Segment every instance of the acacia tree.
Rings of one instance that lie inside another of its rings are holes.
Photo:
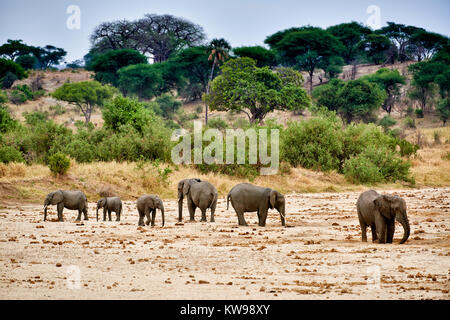
[[[276,109],[283,110],[302,110],[310,105],[310,99],[306,92],[302,87],[297,85],[298,81],[298,77],[291,77],[295,82],[290,82],[288,76],[281,78],[278,73],[274,72],[267,67],[260,68],[256,67],[256,62],[250,58],[245,57],[228,60],[221,68],[222,74],[218,76],[212,81],[210,93],[204,95],[204,100],[214,110],[227,111],[232,110],[245,113],[248,117],[251,123],[257,123],[262,121],[268,113]]]
[[[222,38],[223,39],[213,39],[210,44],[208,49],[210,53],[208,60],[213,61],[212,64],[209,80],[206,90],[206,94],[209,94],[210,90],[210,85],[213,79],[215,67],[220,65],[219,63],[224,61],[228,57],[228,53],[231,48],[230,44],[226,40]],[[208,105],[206,102],[205,109],[205,123],[207,126],[208,120]]]
[[[165,15],[147,14],[141,19],[133,21],[122,20],[102,23],[96,28],[91,36],[91,41],[94,51],[99,52],[104,52],[108,50],[124,49],[125,48],[137,50],[144,54],[151,54],[155,63],[165,61],[174,53],[186,47],[198,45],[206,38],[202,27],[182,18],[169,15]]]
[[[436,53],[449,43],[449,39],[442,35],[435,33],[420,30],[412,35],[410,41],[411,44],[410,47],[411,52],[416,56],[417,61],[421,61],[427,59],[431,59],[435,53]]]
[[[309,75],[309,89],[312,93],[313,83],[313,78],[314,72],[317,67],[326,68],[332,60],[328,59],[333,56],[338,56],[344,49],[342,43],[335,37],[328,32],[319,28],[311,27],[307,27],[299,29],[293,29],[270,36],[265,40],[270,46],[276,50],[280,58],[281,62],[289,66],[297,66],[301,69],[307,71]]]
[[[261,46],[245,46],[241,47],[235,48],[234,47],[233,52],[237,57],[248,57],[253,59],[257,62],[257,67],[262,67],[267,66],[272,67],[276,65],[275,53],[271,50],[265,48]]]
[[[55,90],[51,95],[55,98],[76,105],[79,109],[85,118],[85,122],[89,123],[93,109],[98,106],[103,106],[104,102],[112,97],[116,90],[108,85],[103,85],[96,81],[83,81],[85,82],[67,83]]]

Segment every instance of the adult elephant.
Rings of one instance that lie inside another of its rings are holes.
[[[248,183],[242,183],[233,187],[227,196],[227,210],[229,207],[229,200],[237,213],[239,225],[244,226],[248,225],[245,220],[244,215],[245,212],[257,212],[258,216],[258,226],[265,226],[268,212],[268,209],[276,209],[280,214],[281,222],[282,226],[285,226],[285,196],[278,192],[278,191],[253,185]]]
[[[187,199],[187,204],[190,216],[190,221],[195,221],[195,211],[197,207],[201,209],[202,215],[201,222],[207,222],[206,211],[209,207],[211,210],[211,216],[210,221],[215,222],[214,216],[217,203],[218,193],[215,187],[211,183],[197,179],[183,179],[178,184],[178,202],[179,214],[178,221],[181,222],[182,220],[183,200],[185,196]]]
[[[46,197],[44,203],[44,221],[46,221],[47,213],[47,207],[50,205],[57,205],[58,219],[60,222],[64,221],[63,216],[63,209],[66,208],[70,210],[78,210],[78,216],[76,221],[81,221],[81,213],[85,214],[84,215],[84,220],[88,220],[88,204],[86,196],[83,192],[79,191],[71,191],[60,190],[49,193]]]
[[[112,220],[111,216],[111,212],[115,212],[116,214],[116,221],[120,221],[120,217],[122,212],[122,202],[120,198],[118,197],[104,197],[97,202],[96,217],[98,222],[98,213],[99,209],[103,208],[103,221],[106,221],[106,214],[108,213],[109,222],[110,221]]]
[[[374,243],[377,239],[379,243],[392,243],[395,230],[395,219],[402,224],[404,231],[404,235],[400,242],[402,244],[407,241],[410,234],[410,227],[407,215],[407,210],[405,201],[401,198],[397,196],[386,195],[382,195],[373,190],[369,190],[361,194],[357,201],[357,211],[362,233],[362,241],[367,242],[366,228],[370,225],[372,233],[372,240]]]
[[[138,226],[144,226],[144,217],[147,217],[146,225],[150,225],[149,224],[151,220],[151,226],[154,226],[155,224],[156,209],[160,209],[162,216],[162,226],[164,226],[165,222],[164,212],[164,208],[162,200],[156,195],[142,195],[137,201],[137,208],[139,215],[139,219]],[[150,220],[150,212],[153,214]]]

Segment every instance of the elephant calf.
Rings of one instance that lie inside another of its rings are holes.
[[[148,217],[146,223],[148,226],[151,220],[151,226],[154,226],[155,224],[156,209],[160,209],[162,216],[162,225],[163,227],[165,222],[164,213],[164,208],[162,200],[158,196],[154,195],[142,195],[137,201],[137,207],[139,215],[139,219],[138,226],[144,226],[144,216]],[[150,220],[150,212],[152,212],[152,217]]]
[[[181,223],[182,219],[183,199],[186,195],[188,208],[190,216],[190,221],[195,221],[195,211],[198,206],[202,213],[201,222],[207,222],[206,211],[209,207],[211,210],[211,222],[215,222],[214,216],[217,203],[218,193],[215,187],[211,183],[197,179],[183,179],[178,184],[178,200],[179,214],[178,221]]]
[[[257,212],[258,216],[259,226],[265,226],[268,212],[268,209],[276,209],[280,214],[282,226],[285,226],[285,197],[280,193],[269,188],[265,188],[246,183],[242,183],[233,187],[227,196],[227,209],[229,209],[229,201],[231,200],[232,205],[235,210],[238,217],[238,223],[243,226],[247,226],[244,216],[244,212]]]
[[[88,204],[86,196],[83,192],[79,191],[73,191],[57,190],[59,191],[52,192],[47,195],[44,204],[44,221],[46,221],[47,213],[47,207],[50,205],[57,205],[58,219],[60,222],[64,221],[63,216],[63,209],[66,208],[70,210],[78,210],[78,216],[76,221],[81,221],[81,213],[83,212],[84,216],[84,220],[88,220]]]
[[[120,217],[122,212],[122,202],[120,198],[118,197],[104,197],[97,202],[96,217],[98,222],[98,212],[100,208],[103,208],[103,221],[106,221],[106,213],[108,213],[108,216],[110,222],[111,220],[111,212],[115,212],[116,214],[116,221],[120,221]]]
[[[401,223],[404,229],[404,235],[400,242],[400,244],[404,243],[408,238],[410,234],[410,227],[407,215],[406,204],[404,200],[397,196],[381,195],[372,189],[361,194],[357,201],[357,211],[362,233],[362,241],[367,242],[366,228],[370,225],[372,233],[372,240],[374,243],[377,239],[379,243],[392,243],[395,230],[395,219]]]

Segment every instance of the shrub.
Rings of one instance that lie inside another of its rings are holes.
[[[203,111],[203,107],[202,105],[198,105],[195,107],[195,111],[197,114],[201,114]]]
[[[161,115],[165,118],[166,118],[170,119],[177,111],[181,106],[182,104],[181,102],[175,99],[176,98],[169,94],[164,94],[158,97],[157,97],[155,101],[158,105],[161,111]]]
[[[10,102],[17,105],[25,103],[27,100],[27,96],[22,92],[18,90],[14,90],[12,91],[11,91],[9,99],[10,99]]]
[[[385,115],[379,122],[379,125],[383,127],[386,133],[389,128],[393,126],[398,122],[389,115]]]
[[[70,166],[70,159],[63,154],[59,152],[56,153],[49,157],[48,161],[48,165],[51,172],[56,175],[61,173],[61,175],[66,174]]]
[[[415,155],[419,147],[418,145],[410,143],[409,141],[402,139],[401,138],[398,142],[400,149],[400,155],[403,156],[408,156]]]
[[[383,177],[378,167],[366,156],[360,154],[360,155],[352,157],[346,161],[343,171],[346,178],[352,183],[367,183],[371,184],[383,181]]]
[[[224,130],[229,127],[228,126],[226,122],[223,119],[219,118],[213,118],[209,120],[208,121],[208,125],[206,125],[210,128],[213,128],[221,130]]]
[[[406,128],[416,128],[415,121],[414,119],[408,116],[404,120],[404,124]]]
[[[421,109],[415,109],[415,114],[417,118],[423,118],[424,116],[423,110]]]
[[[33,126],[40,122],[44,122],[48,120],[48,113],[47,111],[43,112],[37,111],[33,111],[35,112],[24,112],[23,115],[26,121],[26,123]]]
[[[50,106],[49,108],[52,112],[53,115],[61,115],[65,113],[66,112],[65,108],[60,105],[61,104],[57,104],[57,105]]]
[[[2,80],[2,88],[7,89],[11,88],[14,82],[18,79],[16,75],[13,73],[8,71],[5,75]]]
[[[11,60],[0,58],[0,78],[1,78],[5,77],[8,72],[9,72],[15,75],[18,79],[22,79],[26,77],[27,75],[23,68],[18,64]]]
[[[7,108],[0,105],[0,133],[4,133],[11,129],[16,125],[16,121],[12,118]]]
[[[5,145],[4,146],[0,146],[0,162],[8,164],[8,163],[13,162],[24,162],[24,159],[22,153],[18,150],[13,147]]]

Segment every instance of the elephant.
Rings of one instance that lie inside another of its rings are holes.
[[[401,197],[384,194],[382,195],[373,190],[369,190],[362,193],[357,200],[357,211],[362,233],[362,241],[367,242],[366,228],[370,225],[372,233],[372,240],[374,243],[377,239],[379,243],[392,243],[395,230],[395,219],[402,224],[404,231],[404,235],[400,242],[402,244],[407,241],[410,234],[410,227],[407,215],[406,203]]]
[[[162,200],[156,195],[142,195],[137,201],[137,207],[139,215],[139,219],[138,226],[144,226],[144,216],[148,217],[147,218],[146,225],[150,225],[149,224],[151,220],[151,226],[154,226],[155,224],[156,209],[160,209],[162,216],[162,226],[164,226],[165,222],[164,212],[164,208]],[[150,211],[152,213],[152,217],[150,220]]]
[[[111,220],[111,213],[113,210],[116,214],[116,221],[120,221],[120,217],[122,212],[122,202],[120,198],[118,197],[104,197],[97,202],[96,217],[98,222],[98,212],[100,208],[103,208],[103,221],[106,221],[106,213],[108,213],[108,216],[110,222]]]
[[[63,209],[66,208],[70,210],[78,210],[78,216],[76,221],[81,221],[81,213],[83,212],[84,216],[84,220],[88,220],[88,202],[86,196],[83,192],[79,191],[73,191],[57,190],[59,191],[52,192],[47,195],[44,202],[44,221],[46,221],[47,213],[47,207],[50,205],[57,205],[58,219],[60,222],[64,221],[63,216]]]
[[[178,209],[179,214],[178,221],[181,222],[182,218],[183,200],[186,195],[187,199],[187,204],[190,216],[190,221],[195,221],[195,211],[198,206],[202,213],[201,222],[207,222],[206,211],[209,207],[211,210],[211,215],[210,222],[215,222],[214,216],[218,197],[218,193],[215,187],[211,183],[197,179],[183,179],[178,184]]]
[[[236,212],[238,219],[238,224],[241,226],[248,226],[244,217],[244,212],[257,212],[258,216],[258,226],[265,226],[268,212],[268,209],[276,209],[280,214],[281,222],[282,226],[286,226],[285,221],[285,196],[278,192],[278,191],[253,185],[248,183],[242,183],[233,187],[227,195],[227,211],[229,208],[229,203],[231,200],[231,203]]]

